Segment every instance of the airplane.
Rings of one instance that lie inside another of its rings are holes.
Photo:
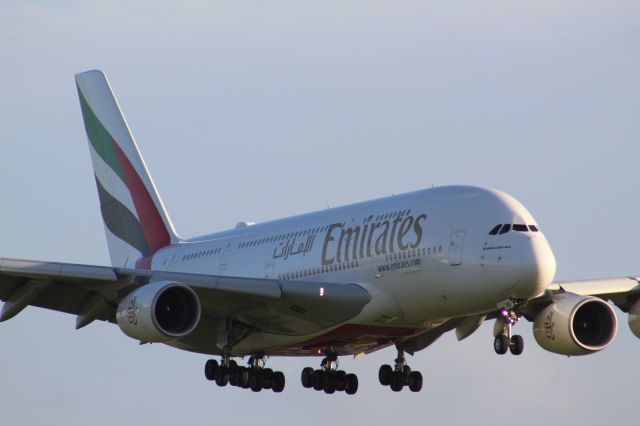
[[[205,378],[222,387],[229,385],[258,392],[264,389],[279,393],[285,388],[285,374],[266,367],[269,356],[320,357],[320,365],[301,370],[301,386],[330,394],[340,391],[353,396],[358,390],[358,375],[340,370],[337,358],[348,355],[361,356],[392,346],[398,351],[394,361],[379,367],[378,381],[393,391],[421,391],[423,374],[410,368],[405,357],[427,348],[446,332],[454,331],[458,341],[467,338],[487,320],[494,320],[494,350],[498,355],[523,353],[524,339],[512,329],[522,317],[533,323],[534,339],[545,350],[568,356],[588,355],[607,348],[617,334],[618,321],[610,301],[628,315],[628,323],[634,335],[640,338],[640,277],[631,277],[555,282],[556,262],[543,230],[522,203],[502,191],[474,186],[441,186],[262,223],[239,222],[233,229],[188,239],[178,236],[107,79],[101,71],[93,70],[77,74],[75,78],[112,266],[87,265],[0,258],[0,322],[10,319],[30,305],[76,315],[77,330],[97,320],[117,324],[124,334],[143,343],[163,343],[179,349],[214,356],[204,364]]]

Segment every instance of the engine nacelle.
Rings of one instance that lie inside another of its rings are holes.
[[[150,283],[139,288],[125,297],[119,304],[116,314],[116,320],[121,330],[128,336],[146,342],[164,342],[176,339],[187,335],[195,329],[200,319],[201,309],[199,300],[195,292],[189,287],[179,283],[160,281]]]
[[[640,338],[640,300],[639,300],[633,304],[629,310],[628,315],[628,323],[631,330],[634,335],[638,338]]]
[[[617,318],[611,306],[601,299],[588,296],[582,296],[572,293],[560,293],[553,296],[553,302],[536,316],[533,329],[534,336],[539,345],[546,350],[563,355],[584,355],[600,351],[608,346],[617,333]]]

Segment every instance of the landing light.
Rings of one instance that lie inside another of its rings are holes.
[[[324,288],[322,286],[319,290],[319,294],[322,298],[324,296],[325,292]]]

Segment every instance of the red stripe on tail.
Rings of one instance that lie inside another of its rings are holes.
[[[151,255],[161,248],[170,244],[170,236],[157,208],[146,187],[134,168],[118,145],[114,139],[113,144],[121,166],[125,176],[127,186],[130,192],[139,218],[141,223],[144,235],[150,249],[150,253],[143,253],[143,255]]]

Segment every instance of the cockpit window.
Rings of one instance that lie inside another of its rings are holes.
[[[520,232],[541,232],[536,225],[514,224],[499,224],[492,228],[488,235],[500,235],[505,234],[511,231]]]
[[[496,235],[501,227],[503,225],[501,224],[497,225],[489,232],[489,235]]]

